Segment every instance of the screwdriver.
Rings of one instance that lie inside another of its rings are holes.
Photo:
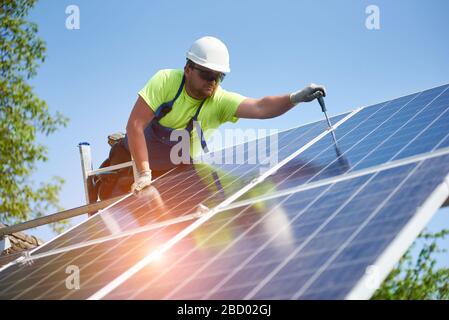
[[[334,141],[335,145],[338,145],[337,142],[335,134],[333,130],[333,128],[329,118],[327,114],[327,111],[322,94],[322,93],[318,91],[319,95],[318,95],[317,99],[319,103],[327,121],[329,128],[330,131]]]
[[[322,92],[318,91],[315,95],[320,105],[322,110],[325,115],[329,128],[330,131],[333,138],[335,149],[338,159],[338,161],[342,167],[346,170],[350,168],[351,166],[350,162],[349,161],[341,151],[337,142],[334,130],[327,114],[327,110],[325,105]]]

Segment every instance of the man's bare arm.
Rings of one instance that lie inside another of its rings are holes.
[[[309,102],[320,96],[325,96],[326,92],[324,87],[316,84],[311,84],[304,88],[290,94],[275,96],[268,96],[260,99],[246,98],[239,106],[235,114],[236,117],[242,118],[265,119],[279,116],[290,110],[295,105],[302,102]]]
[[[138,172],[141,172],[150,170],[148,156],[148,152],[144,134],[144,130],[149,123],[154,117],[154,113],[145,101],[139,96],[134,106],[129,118],[126,129],[128,137],[128,142],[131,154],[135,162]]]
[[[281,96],[269,96],[259,99],[248,98],[243,101],[242,102],[237,109],[235,116],[239,118],[264,119],[272,118],[281,115],[291,109],[294,105],[290,100],[289,95],[285,95]]]

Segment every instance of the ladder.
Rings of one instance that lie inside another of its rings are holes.
[[[128,162],[98,169],[93,169],[90,143],[86,142],[82,142],[78,144],[80,154],[82,174],[83,181],[86,200],[86,204],[78,207],[73,208],[49,215],[25,222],[16,225],[0,228],[0,239],[6,243],[6,236],[17,232],[56,222],[62,220],[85,214],[93,213],[104,208],[121,199],[124,196],[120,196],[106,200],[89,203],[89,185],[88,181],[89,177],[98,174],[105,173],[127,167],[132,167],[133,169],[134,180],[137,180],[137,172],[134,161],[132,160]]]

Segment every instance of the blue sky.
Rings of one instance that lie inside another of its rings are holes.
[[[39,25],[39,34],[47,43],[47,59],[32,82],[38,95],[47,102],[52,112],[59,111],[71,119],[69,125],[49,137],[41,137],[40,141],[49,147],[49,161],[40,165],[34,177],[36,181],[45,181],[56,175],[66,180],[61,196],[61,202],[65,209],[81,205],[85,202],[77,144],[83,140],[91,143],[95,168],[103,161],[109,150],[106,140],[108,133],[123,131],[138,91],[157,70],[165,68],[182,68],[185,61],[185,53],[194,40],[205,35],[213,35],[223,40],[229,48],[231,59],[231,70],[222,87],[249,97],[260,97],[290,92],[301,88],[311,82],[324,84],[328,89],[327,106],[332,115],[447,83],[449,71],[449,44],[447,40],[449,1],[365,1],[361,0],[331,1],[236,1],[214,2],[199,0],[190,1],[40,0],[30,15],[30,19]],[[281,130],[324,118],[317,103],[301,105],[280,117],[269,120],[240,120],[236,126],[242,128],[275,128]],[[380,8],[380,30],[369,30],[365,27],[366,7],[373,4]],[[80,30],[68,30],[65,26],[67,15],[65,11],[68,5],[77,5],[80,10]],[[440,210],[429,225],[431,231],[449,227],[449,210]],[[52,235],[45,227],[34,232],[43,239],[49,239]]]

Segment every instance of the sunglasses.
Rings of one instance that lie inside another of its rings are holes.
[[[225,74],[220,72],[216,73],[211,71],[205,70],[194,65],[193,65],[190,67],[197,70],[199,75],[203,80],[208,81],[210,82],[215,80],[218,84],[219,81],[219,83],[223,82],[224,78],[225,78]]]

